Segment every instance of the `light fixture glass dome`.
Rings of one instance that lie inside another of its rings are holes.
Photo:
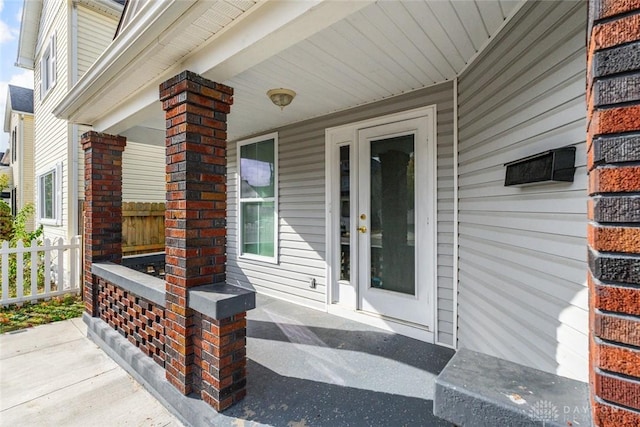
[[[267,92],[267,96],[269,97],[273,104],[280,107],[282,111],[285,106],[289,105],[292,101],[296,95],[295,91],[289,89],[279,88],[276,89],[272,89]]]

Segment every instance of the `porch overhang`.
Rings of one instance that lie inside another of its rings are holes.
[[[328,26],[370,3],[366,1],[341,3],[321,0],[300,2],[244,2],[252,4],[215,31],[204,31],[200,20],[203,16],[230,15],[228,2],[200,2],[193,0],[175,0],[170,2],[148,2],[125,32],[120,34],[54,110],[56,116],[77,123],[89,124],[98,129],[117,133],[135,123],[160,115],[157,85],[178,72],[187,69],[217,81],[224,81],[268,58],[298,41]]]
[[[518,10],[524,2],[508,2],[490,10],[485,2],[480,9],[464,7],[464,2],[412,3],[339,2],[319,0],[311,2],[260,2],[252,5],[214,33],[204,35],[200,19],[207,14],[220,13],[223,2],[176,1],[148,4],[117,38],[53,111],[57,116],[77,123],[91,125],[95,130],[128,136],[143,135],[152,141],[165,129],[156,89],[161,82],[183,70],[189,70],[235,88],[234,112],[229,119],[229,136],[231,140],[362,105],[454,79],[465,69]],[[299,93],[293,104],[283,112],[273,106],[265,94],[273,87],[289,87]]]

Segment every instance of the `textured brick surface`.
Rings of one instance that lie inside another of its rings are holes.
[[[595,163],[619,163],[640,161],[640,134],[629,134],[618,136],[594,138],[593,143],[594,155]]]
[[[593,419],[596,426],[605,427],[636,427],[640,426],[640,412],[630,411],[626,409],[616,407],[599,402],[594,404],[594,411],[597,417]]]
[[[636,349],[621,347],[602,342],[598,342],[595,346],[595,360],[599,367],[606,371],[624,374],[630,376],[640,377],[640,350]]]
[[[83,293],[86,311],[93,316],[97,316],[97,291],[94,278],[91,272],[91,263],[99,261],[109,261],[120,264],[122,254],[122,153],[126,144],[126,138],[91,131],[82,135],[81,143],[85,156],[84,162],[85,166],[84,237],[84,280]]]
[[[588,240],[591,247],[596,250],[601,251],[617,252],[640,253],[640,228],[636,227],[613,227],[588,225]]]
[[[629,316],[601,313],[603,312],[597,311],[594,315],[594,335],[605,340],[617,342],[637,347],[640,347],[640,319]]]
[[[635,315],[640,315],[640,290],[632,287],[625,287],[610,285],[598,284],[594,284],[594,304],[597,309],[613,312]]]
[[[595,372],[595,392],[601,399],[624,406],[634,408],[640,408],[640,382],[634,380],[612,375],[605,374],[600,372]]]
[[[637,42],[617,47],[595,53],[593,57],[593,77],[602,77],[620,73],[628,72],[637,70],[637,64],[640,63],[640,42]]]
[[[628,13],[640,9],[640,0],[598,0],[592,2],[591,8],[596,10],[592,10],[592,15],[596,20],[613,17],[613,16]]]
[[[595,83],[594,102],[596,106],[624,103],[629,102],[640,101],[640,75],[634,75],[630,76],[621,76],[599,81]]]
[[[640,15],[636,14],[625,16],[617,20],[605,22],[594,26],[592,38],[595,44],[594,48],[598,50],[615,46],[626,43],[635,41],[640,39]]]
[[[640,257],[636,256],[620,254],[608,254],[589,251],[588,258],[590,270],[595,278],[601,281],[612,282],[618,282],[624,284],[636,284],[640,283]]]
[[[594,128],[589,131],[595,136],[605,134],[611,134],[636,131],[640,130],[640,105],[622,107],[599,110],[594,112],[591,124]],[[637,59],[640,61],[640,57]]]
[[[589,175],[590,185],[590,194],[607,193],[634,192],[640,191],[640,166],[625,166],[623,167],[606,167],[600,168],[590,171]]]
[[[640,197],[633,195],[625,195],[615,197],[611,196],[605,197],[597,197],[592,200],[590,209],[592,213],[589,218],[598,222],[607,223],[627,223],[640,222]]]
[[[596,426],[640,426],[640,286],[640,165],[640,26],[640,0],[590,0],[589,5],[587,68],[587,165],[589,172],[589,187],[588,218],[593,221],[588,230],[588,250],[591,331],[590,350],[592,401],[593,418]]]
[[[222,411],[245,396],[246,337],[244,313],[221,321],[213,320],[187,308],[187,290],[197,286],[225,282],[226,244],[226,119],[233,102],[233,89],[205,79],[187,70],[160,85],[160,96],[165,112],[167,165],[166,163],[167,199],[165,220],[166,264],[165,269],[166,291],[166,329],[167,379],[184,394],[195,392],[218,411]]]
[[[238,402],[246,395],[246,317],[245,312],[222,320],[216,320],[197,313],[194,318],[194,325],[196,329],[195,346],[195,364],[200,368],[198,380],[201,398],[217,410],[221,411]]]
[[[130,293],[101,278],[97,278],[99,306],[99,317],[107,323],[163,368],[165,363],[165,351],[164,308],[156,305],[144,299]]]

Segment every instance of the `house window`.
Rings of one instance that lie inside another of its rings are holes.
[[[278,180],[277,151],[278,134],[274,133],[238,143],[239,187],[239,254],[243,257],[268,261],[277,262],[277,208],[278,204],[277,187]]]
[[[62,166],[59,162],[55,167],[38,176],[38,217],[40,222],[44,224],[55,225],[61,225],[62,209]]]
[[[48,44],[42,56],[40,64],[40,72],[41,84],[40,99],[44,98],[48,92],[56,83],[56,34],[54,33],[50,39]]]
[[[17,130],[15,127],[12,131],[11,142],[11,154],[12,162],[15,162],[17,158]]]
[[[17,214],[18,212],[17,199],[17,188],[14,187],[11,191],[11,213],[14,218]]]

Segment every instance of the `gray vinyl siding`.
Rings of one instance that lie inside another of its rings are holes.
[[[147,202],[164,203],[166,200],[166,186],[165,177],[166,151],[164,146],[155,145],[140,143],[132,141],[127,141],[123,154],[122,163],[123,170],[122,185],[122,190],[123,202]]]
[[[583,381],[587,381],[588,339],[588,300],[585,279],[587,182],[585,136],[585,35],[587,8],[585,2],[532,2],[526,4],[483,54],[459,79],[459,345],[546,371]],[[577,148],[575,182],[537,185],[525,187],[504,187],[505,163],[554,148],[572,146]]]
[[[278,129],[279,139],[279,265],[237,258],[237,151],[235,142],[229,143],[227,155],[228,169],[228,213],[227,280],[231,283],[252,287],[259,291],[317,308],[324,308],[326,291],[325,262],[325,129],[428,105],[437,104],[438,208],[438,337],[441,342],[452,345],[453,329],[453,258],[453,84],[445,83],[372,104]],[[317,289],[309,289],[310,278],[316,278]]]

